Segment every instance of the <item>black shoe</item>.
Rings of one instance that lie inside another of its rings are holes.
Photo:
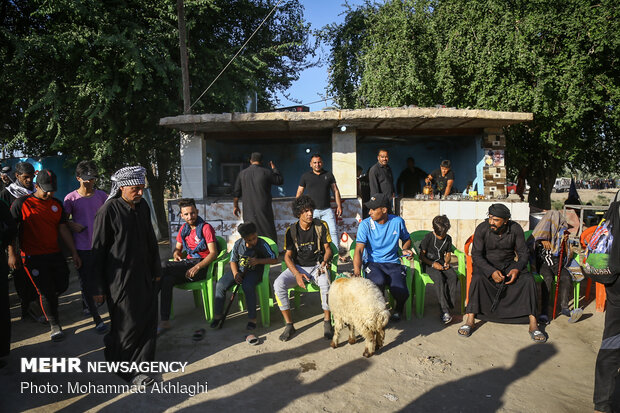
[[[401,316],[399,312],[394,312],[390,317],[390,321],[395,322],[399,322],[401,320]]]
[[[287,341],[292,337],[296,330],[295,329],[292,323],[287,323],[285,328],[283,332],[278,338],[282,341]]]
[[[58,324],[53,324],[55,325],[51,325],[50,339],[55,342],[58,342],[64,340],[65,336],[64,332],[62,330],[61,326]]]
[[[324,338],[328,340],[331,340],[333,337],[334,332],[331,324],[331,320],[324,320],[324,324],[323,322],[324,328]]]

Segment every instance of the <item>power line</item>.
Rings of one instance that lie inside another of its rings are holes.
[[[228,63],[202,93],[190,107],[190,109],[198,102],[211,87],[219,78],[226,70],[235,59],[241,52],[254,36],[270,16],[271,16],[282,1],[283,0],[279,0],[277,4],[273,7],[269,14],[265,17],[258,27],[256,28],[252,34],[241,47],[235,55],[231,59]]]

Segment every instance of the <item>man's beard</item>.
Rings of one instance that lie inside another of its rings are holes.
[[[490,231],[496,234],[501,234],[506,226],[506,224],[501,225],[503,226],[498,227],[491,225],[490,227]]]

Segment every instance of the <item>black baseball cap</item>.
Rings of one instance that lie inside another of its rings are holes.
[[[78,177],[85,181],[98,178],[98,175],[96,171],[94,170],[87,169],[81,173]]]
[[[44,170],[39,171],[36,178],[36,183],[43,191],[48,192],[55,192],[57,189],[57,179],[56,175],[53,171],[46,169],[42,169]]]
[[[388,208],[389,207],[390,199],[388,195],[389,194],[378,193],[371,196],[370,200],[365,203],[365,206],[370,209],[375,209],[380,207],[384,207]]]

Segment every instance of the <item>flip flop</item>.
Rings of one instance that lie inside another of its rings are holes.
[[[534,330],[536,331],[530,331],[529,333],[532,340],[537,343],[545,343],[547,340],[547,338],[542,331],[538,330]],[[542,335],[542,339],[538,339],[537,337],[541,337]]]
[[[193,335],[192,338],[194,341],[199,341],[203,339],[204,337],[205,332],[206,332],[204,328],[201,328],[196,330],[195,331]]]
[[[466,324],[465,324],[458,328],[458,335],[462,337],[466,338],[470,336],[472,332],[472,327]]]
[[[256,336],[252,334],[249,334],[245,336],[245,341],[249,344],[254,346],[259,344],[259,340]]]
[[[578,321],[583,314],[583,309],[579,308],[571,310],[568,322],[570,323],[574,323]]]

